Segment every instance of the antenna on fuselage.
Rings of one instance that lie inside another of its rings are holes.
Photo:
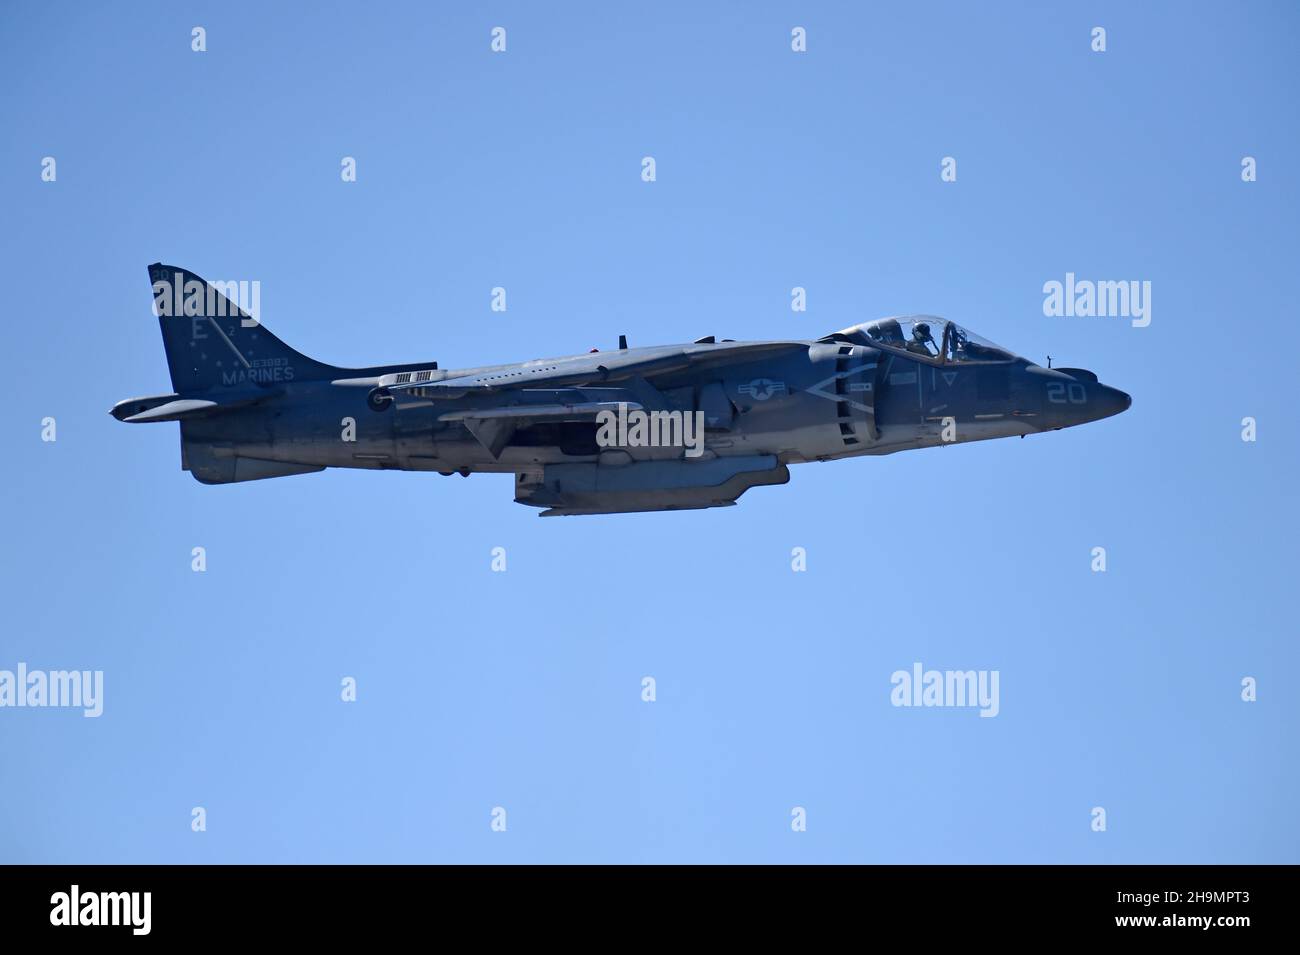
[[[618,346],[620,350],[626,350],[628,347],[626,334],[620,334],[619,337],[619,346]]]

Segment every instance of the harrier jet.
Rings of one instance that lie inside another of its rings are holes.
[[[917,316],[879,319],[811,340],[744,342],[710,336],[685,344],[630,348],[621,336],[618,349],[504,365],[444,371],[436,362],[344,369],[309,359],[284,343],[227,297],[228,285],[214,285],[179,267],[153,264],[149,272],[174,393],[120,401],[110,412],[121,422],[180,422],[182,467],[204,484],[223,484],[310,473],[333,467],[429,471],[443,474],[514,473],[516,502],[542,508],[542,516],[692,509],[731,505],[752,486],[786,484],[791,465],[1057,430],[1119,414],[1130,406],[1130,397],[1080,368],[1042,368],[941,317]]]

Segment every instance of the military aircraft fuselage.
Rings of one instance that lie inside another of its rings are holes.
[[[789,465],[1046,432],[1108,417],[1129,407],[1129,397],[1080,369],[1048,369],[1013,354],[943,319],[921,316],[867,323],[813,341],[741,342],[706,339],[688,344],[620,349],[501,365],[445,371],[432,362],[351,370],[322,364],[295,352],[229,303],[232,314],[216,316],[211,303],[190,315],[161,314],[174,297],[158,283],[192,276],[159,264],[150,271],[176,394],[120,402],[112,414],[132,422],[178,420],[182,430],[182,465],[200,481],[217,484],[311,472],[333,467],[434,471],[442,473],[506,472],[516,474],[516,500],[563,514],[695,508],[730,504],[750,486],[786,483]]]

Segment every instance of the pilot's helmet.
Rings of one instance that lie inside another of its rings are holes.
[[[929,324],[925,322],[919,322],[914,325],[913,334],[914,338],[921,341],[930,340],[932,337]]]

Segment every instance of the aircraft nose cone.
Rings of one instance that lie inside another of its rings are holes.
[[[1096,402],[1099,419],[1119,414],[1131,407],[1132,401],[1131,396],[1125,392],[1108,386],[1101,386],[1097,389]]]

